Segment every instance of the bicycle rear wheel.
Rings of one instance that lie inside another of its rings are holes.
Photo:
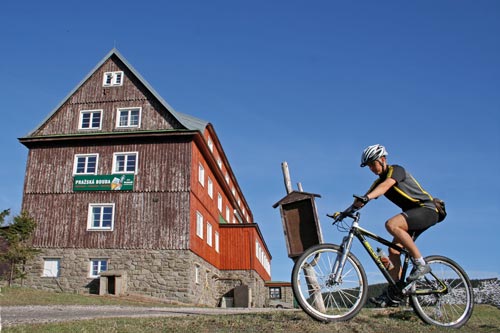
[[[419,317],[426,323],[445,327],[458,328],[464,325],[468,321],[472,314],[473,308],[473,290],[469,279],[466,273],[457,263],[450,259],[442,256],[430,256],[425,258],[426,263],[430,265],[432,269],[431,273],[427,274],[421,279],[417,280],[412,288],[412,293],[416,293],[410,297],[411,305]],[[425,290],[438,290],[445,287],[438,280],[445,284],[447,291],[443,293],[425,293]],[[419,295],[419,292],[424,293]]]
[[[365,272],[358,259],[352,254],[348,255],[341,277],[338,283],[333,282],[333,272],[335,263],[342,254],[339,246],[332,244],[320,244],[310,248],[303,253],[295,263],[292,273],[292,285],[295,298],[302,309],[310,316],[318,321],[331,322],[349,320],[357,314],[365,304],[367,296],[367,280]]]

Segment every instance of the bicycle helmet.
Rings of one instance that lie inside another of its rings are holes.
[[[366,165],[379,159],[380,157],[388,155],[387,151],[386,151],[385,147],[379,144],[375,144],[377,145],[372,145],[367,147],[363,152],[361,159],[361,167],[365,167]]]

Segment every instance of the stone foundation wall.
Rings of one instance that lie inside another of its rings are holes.
[[[293,291],[292,287],[291,287],[285,286],[287,287],[282,287],[282,297],[283,301],[293,305],[294,303],[294,298]]]
[[[251,307],[263,307],[265,306],[268,293],[268,288],[266,288],[264,284],[264,280],[254,271],[234,270],[229,271],[224,271],[225,277],[230,279],[232,279],[228,281],[234,281],[237,283],[232,286],[243,284],[249,286],[251,293]],[[223,290],[229,290],[231,289],[226,287],[225,289],[224,287],[218,291],[224,295]]]
[[[26,271],[27,275],[24,281],[25,286],[46,290],[99,294],[99,278],[89,277],[91,259],[107,259],[108,263],[107,271],[121,271],[126,272],[126,289],[129,294],[136,294],[158,298],[180,303],[197,304],[209,306],[219,306],[223,295],[230,293],[232,289],[242,283],[248,285],[251,291],[251,306],[260,307],[264,305],[267,292],[262,279],[255,271],[221,271],[216,268],[189,250],[127,250],[105,249],[42,249],[41,253],[26,265]],[[49,258],[60,259],[60,274],[58,278],[48,277],[42,277],[44,260]]]

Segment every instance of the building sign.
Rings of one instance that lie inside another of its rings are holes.
[[[73,191],[122,191],[133,190],[134,180],[134,174],[125,174],[123,175],[117,174],[113,175],[74,175]]]

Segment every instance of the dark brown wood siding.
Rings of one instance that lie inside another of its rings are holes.
[[[135,249],[187,249],[189,240],[189,192],[158,192],[124,193],[108,192],[98,193],[84,192],[86,193],[44,194],[35,194],[25,195],[23,209],[27,210],[38,223],[34,239],[34,246],[42,248],[112,248]],[[89,203],[115,203],[114,231],[91,231],[87,230]]]
[[[150,92],[116,56],[112,56],[83,83],[78,90],[71,95],[51,118],[47,121],[31,135],[40,136],[97,132],[101,133],[112,132],[124,132],[142,130],[153,130],[182,128],[179,123],[156,99]],[[140,128],[125,129],[116,127],[117,108],[142,107]],[[101,130],[79,130],[79,116],[81,110],[93,110],[96,109],[103,110]],[[103,87],[103,78],[104,72],[124,71],[123,85],[114,87]]]
[[[179,137],[157,138],[159,142],[111,143],[104,141],[88,141],[82,145],[39,147],[30,149],[26,174],[23,208],[33,215],[38,222],[35,245],[42,247],[148,248],[184,249],[189,247],[191,146],[189,137]],[[73,167],[75,154],[99,153],[98,174],[112,174],[113,152],[138,152],[138,167],[133,191],[116,192],[106,191],[73,192]],[[87,231],[87,219],[90,203],[115,203],[115,226],[113,231]]]
[[[121,152],[138,152],[138,168],[134,187],[134,191],[145,191],[149,192],[164,191],[190,191],[191,158],[189,138],[165,137],[167,138],[156,138],[157,142],[109,142],[105,140],[86,140],[80,144],[66,145],[51,144],[47,146],[32,147],[29,152],[25,181],[25,193],[73,193],[73,171],[75,155],[82,154],[98,154],[98,174],[112,174],[113,154]]]

